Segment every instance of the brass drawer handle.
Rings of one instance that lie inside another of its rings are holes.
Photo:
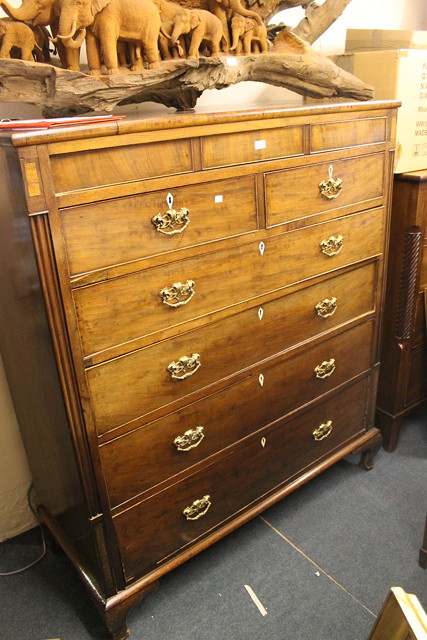
[[[159,213],[152,218],[152,222],[158,232],[168,235],[174,235],[182,232],[186,229],[190,222],[189,215],[189,211],[187,208],[183,207],[177,211],[172,209],[173,201],[173,197],[171,193],[168,193],[166,200],[169,208],[164,214]]]
[[[186,507],[183,511],[183,514],[187,520],[196,520],[205,515],[211,505],[210,496],[206,495],[199,499],[194,501],[191,506]]]
[[[327,361],[323,361],[322,363],[315,367],[314,372],[317,378],[322,379],[326,378],[332,375],[336,368],[335,360],[336,359],[332,358]]]
[[[192,280],[186,280],[186,283],[175,283],[170,287],[164,287],[159,291],[159,295],[162,299],[163,303],[170,307],[175,308],[185,305],[191,300],[195,292],[194,287],[196,283]]]
[[[315,308],[318,316],[323,318],[327,318],[332,316],[335,312],[337,308],[337,300],[334,296],[330,299],[326,298],[322,301],[316,304]]]
[[[200,368],[201,364],[200,359],[200,354],[195,353],[190,356],[185,356],[181,357],[178,361],[174,361],[170,363],[167,367],[167,371],[171,374],[171,377],[175,379],[182,380],[192,375]]]
[[[321,195],[328,199],[332,199],[337,198],[340,194],[342,190],[342,179],[339,178],[335,179],[333,177],[333,168],[330,164],[328,172],[329,176],[328,180],[324,180],[319,183],[319,188]]]
[[[312,433],[313,436],[315,441],[320,441],[328,437],[331,433],[333,428],[331,419],[330,421],[329,419],[328,421],[319,425]]]
[[[327,239],[322,240],[320,243],[321,251],[326,255],[330,257],[337,255],[341,250],[343,246],[343,236],[340,235],[336,236],[331,236]]]
[[[174,444],[178,451],[188,451],[192,449],[197,447],[202,441],[205,436],[203,426],[197,426],[196,428],[188,430],[181,436],[177,436],[174,440]]]

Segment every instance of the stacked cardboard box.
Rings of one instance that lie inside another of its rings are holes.
[[[399,99],[402,103],[397,119],[395,172],[398,173],[427,168],[427,32],[372,30],[347,30],[346,53],[333,58],[337,65],[352,73],[374,88],[375,99]],[[402,48],[402,44],[408,47]]]

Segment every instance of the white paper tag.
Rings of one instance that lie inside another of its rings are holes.
[[[254,148],[257,150],[266,149],[267,144],[265,139],[263,140],[256,140],[254,144]]]
[[[223,196],[221,195],[215,195],[215,198],[214,199],[215,203],[222,203],[223,201]]]
[[[226,62],[228,66],[237,66],[238,63],[236,58],[228,57],[230,58],[226,58]]]

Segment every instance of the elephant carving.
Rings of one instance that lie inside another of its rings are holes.
[[[124,41],[141,47],[148,63],[148,68],[153,69],[159,67],[158,39],[160,30],[160,15],[158,9],[151,0],[61,0],[61,6],[58,36],[67,50],[79,48],[86,37],[87,56],[90,73],[94,75],[101,75],[101,61],[105,65],[109,74],[119,74],[117,47],[119,41]],[[143,66],[142,58],[138,57],[132,71],[142,70]]]
[[[159,10],[161,21],[161,25],[159,39],[159,49],[162,60],[169,60],[173,58],[184,57],[187,55],[184,36],[180,37],[178,45],[173,45],[171,41],[171,35],[174,23],[175,13],[183,9],[182,5],[166,0],[152,0]]]
[[[31,28],[23,22],[19,22],[9,18],[0,19],[0,38],[1,42],[0,53],[0,58],[11,58],[11,50],[15,48],[20,50],[20,59],[28,61],[34,61],[33,50],[38,48],[41,54],[41,49],[36,42],[35,35]]]
[[[231,51],[235,51],[237,55],[243,54],[248,55],[252,53],[268,53],[268,47],[267,30],[265,25],[260,25],[251,18],[246,18],[242,16],[234,16],[231,21],[232,41]]]
[[[185,34],[190,34],[190,41],[188,47],[188,59],[197,59],[199,56],[199,50],[202,43],[206,43],[210,51],[210,55],[215,56],[219,55],[220,51],[220,43],[223,36],[223,30],[221,20],[210,12],[202,9],[182,9],[175,13],[173,28],[171,36],[171,41],[173,45],[177,45],[181,36]]]
[[[220,19],[223,29],[223,34],[225,42],[224,49],[227,53],[230,49],[230,40],[229,25],[233,17],[237,15],[252,18],[261,26],[264,24],[261,17],[256,12],[246,8],[243,4],[241,0],[207,0],[209,10]]]
[[[52,33],[54,40],[58,30],[59,20],[59,0],[23,0],[22,4],[18,7],[14,7],[9,4],[8,0],[0,0],[0,5],[8,16],[17,21],[30,23],[32,26],[41,28],[49,26]],[[57,47],[58,53],[63,67],[78,70],[79,68],[79,50],[66,52],[61,42],[57,42]],[[36,32],[36,42],[39,42],[38,36]]]

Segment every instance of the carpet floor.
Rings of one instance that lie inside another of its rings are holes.
[[[425,404],[405,420],[397,449],[391,454],[380,449],[374,460],[374,468],[368,472],[361,470],[353,456],[347,457],[261,515],[199,555],[161,579],[159,588],[149,594],[128,615],[133,640],[366,640],[390,586],[399,586],[416,595],[427,612],[427,572],[417,565],[427,510],[427,408]],[[0,577],[0,640],[108,640],[108,635],[67,559],[48,550],[42,561],[24,572]],[[0,544],[0,572],[7,572],[26,565],[41,552],[40,530],[37,528]],[[262,605],[257,607],[244,585],[250,586]]]

